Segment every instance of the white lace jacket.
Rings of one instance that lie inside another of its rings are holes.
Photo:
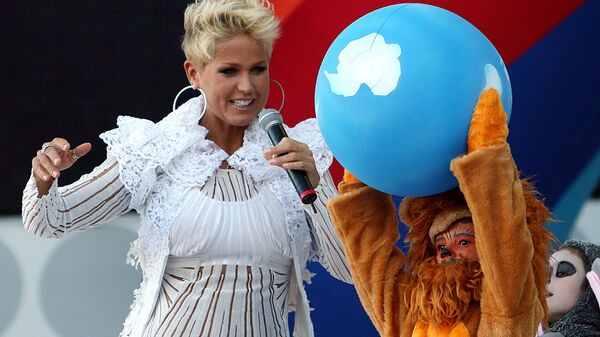
[[[242,148],[230,156],[206,138],[207,130],[198,124],[204,101],[201,97],[192,99],[157,123],[142,119],[120,116],[117,121],[118,128],[99,135],[107,144],[108,156],[116,158],[119,166],[119,178],[130,195],[129,209],[134,209],[140,214],[141,224],[138,238],[132,243],[127,262],[142,268],[143,280],[140,286],[134,293],[135,299],[120,336],[140,336],[151,314],[159,292],[160,284],[169,252],[169,233],[170,227],[182,204],[182,197],[188,189],[203,186],[207,180],[219,167],[223,160],[227,160],[231,167],[246,172],[258,185],[266,185],[284,207],[287,226],[287,233],[291,243],[294,264],[289,301],[296,311],[294,337],[313,337],[313,331],[309,313],[309,305],[303,285],[303,280],[309,282],[311,275],[305,267],[308,259],[317,260],[336,277],[350,284],[351,278],[344,259],[342,267],[330,268],[328,259],[320,251],[319,237],[315,234],[315,243],[311,239],[311,229],[303,206],[284,169],[267,164],[263,157],[263,150],[271,145],[266,133],[259,129],[257,120],[246,129]],[[315,119],[310,119],[286,130],[289,136],[308,145],[313,153],[318,172],[322,175],[327,171],[332,161],[332,155],[322,139]],[[33,231],[26,214],[32,214],[31,207],[45,209],[48,227],[62,228],[50,222],[60,218],[61,214],[51,215],[56,211],[55,202],[57,190],[55,183],[48,196],[41,198],[43,205],[33,205],[25,198],[36,193],[24,192],[23,213],[25,226],[28,230]],[[324,203],[316,212],[327,212]],[[315,213],[307,207],[306,213]],[[337,238],[333,244],[340,246]]]

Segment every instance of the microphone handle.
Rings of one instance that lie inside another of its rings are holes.
[[[296,190],[303,204],[312,204],[316,200],[317,196],[311,184],[305,171],[301,170],[288,170],[286,171]],[[287,137],[287,134],[281,123],[275,123],[267,128],[267,133],[273,145],[276,146],[280,142],[282,138]],[[285,156],[286,153],[280,154]]]

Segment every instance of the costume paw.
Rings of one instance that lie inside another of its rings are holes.
[[[499,94],[496,89],[491,88],[483,91],[476,105],[471,122],[468,137],[468,154],[477,149],[505,143],[508,135],[507,116],[502,106]]]
[[[344,173],[343,180],[346,184],[355,183],[360,183],[361,181],[350,173],[347,169],[344,169]]]

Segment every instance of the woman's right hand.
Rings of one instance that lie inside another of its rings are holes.
[[[43,150],[39,150],[32,161],[32,171],[39,189],[44,187],[49,188],[54,179],[58,178],[61,171],[66,169],[72,166],[78,158],[82,157],[90,151],[92,147],[90,143],[84,143],[72,149],[70,143],[66,140],[62,138],[54,138],[51,142],[47,142],[42,145]],[[39,194],[45,194],[41,190]]]

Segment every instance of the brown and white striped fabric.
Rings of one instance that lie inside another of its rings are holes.
[[[200,258],[169,258],[164,275],[160,293],[153,316],[147,326],[143,336],[147,337],[170,336],[226,336],[285,337],[289,336],[287,314],[287,295],[290,284],[290,268],[281,268],[254,266],[226,265],[205,265]]]
[[[114,158],[110,158],[94,169],[91,173],[84,175],[75,183],[59,188],[55,180],[48,194],[41,198],[37,198],[38,192],[34,178],[32,174],[23,192],[22,209],[23,223],[27,231],[42,237],[61,237],[66,233],[88,229],[97,225],[108,222],[127,212],[129,208],[131,197],[119,179],[118,163]]]

